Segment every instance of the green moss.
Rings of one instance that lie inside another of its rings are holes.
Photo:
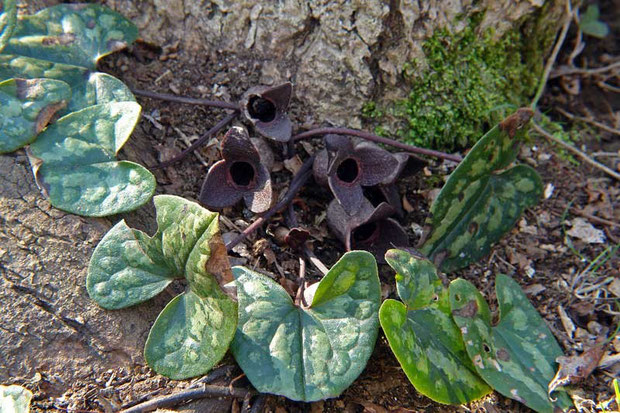
[[[411,89],[409,97],[386,108],[381,108],[374,104],[367,105],[363,114],[368,119],[373,119],[380,124],[386,122],[385,113],[396,119],[401,128],[397,133],[406,143],[446,150],[452,150],[471,146],[487,129],[517,107],[526,104],[534,93],[543,68],[542,56],[548,46],[524,40],[531,38],[518,29],[508,32],[498,40],[493,40],[493,30],[478,33],[477,28],[481,15],[471,18],[468,27],[456,34],[444,29],[437,30],[423,45],[426,67],[414,62],[403,67],[403,74]],[[529,22],[529,31],[534,31],[538,24]],[[379,126],[376,133],[385,132],[385,127]]]

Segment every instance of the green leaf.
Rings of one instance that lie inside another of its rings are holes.
[[[152,298],[160,292],[175,278],[184,277],[186,266],[195,274],[196,261],[199,257],[197,251],[190,263],[189,258],[193,250],[202,251],[217,232],[217,213],[206,210],[197,204],[175,196],[160,195],[153,198],[157,214],[158,230],[152,238],[141,231],[129,228],[123,220],[117,224],[108,232],[97,246],[90,261],[86,282],[88,294],[101,306],[110,309],[122,308],[137,304]],[[202,254],[202,258],[208,259],[210,254]]]
[[[116,160],[115,156],[129,137],[139,117],[140,107],[136,102],[118,102],[92,106],[65,116],[44,130],[30,147],[29,155],[37,183],[53,206],[66,211],[87,216],[105,216],[133,210],[147,202],[153,195],[156,183],[152,174],[145,168],[135,163]]]
[[[0,0],[0,52],[2,52],[13,32],[15,27],[17,17],[16,10],[16,4],[15,0]]]
[[[149,334],[145,347],[145,357],[149,365],[158,373],[174,379],[183,379],[204,374],[220,361],[227,351],[234,336],[237,324],[237,304],[220,290],[218,281],[231,281],[222,278],[225,273],[230,273],[230,267],[226,253],[226,249],[219,234],[218,214],[209,211],[194,203],[180,202],[180,198],[169,196],[160,196],[156,198],[162,255],[173,267],[185,269],[184,273],[189,285],[189,290],[173,299],[159,315]]]
[[[553,395],[559,398],[555,404],[547,396],[547,385],[553,378],[557,367],[555,359],[563,354],[551,332],[515,281],[507,276],[501,274],[497,276],[495,289],[499,307],[499,323],[495,326],[491,326],[491,314],[487,303],[479,292],[470,282],[460,279],[453,281],[449,288],[450,302],[453,318],[460,329],[467,352],[476,370],[490,386],[505,396],[517,400],[538,412],[553,412],[554,406],[566,409],[572,405],[566,393],[559,391]]]
[[[431,261],[416,258],[402,250],[389,250],[385,257],[387,262],[396,272],[397,290],[404,303],[389,299],[382,304],[379,314],[380,322],[392,350],[410,381],[419,392],[438,402],[448,404],[464,404],[490,393],[490,389],[475,372],[465,350],[464,344],[456,324],[452,321],[447,300],[447,290],[443,288]]]
[[[30,403],[33,396],[32,392],[20,386],[16,385],[6,386],[0,384],[0,412],[5,413],[28,413],[30,410]]]
[[[72,91],[72,97],[67,106],[60,114],[64,115],[93,105],[118,101],[135,101],[135,98],[127,86],[119,80],[107,74],[98,72],[90,72],[87,68],[51,62],[28,57],[11,55],[0,55],[0,81],[12,78],[44,78],[60,80],[68,84]]]
[[[153,198],[157,214],[158,231],[151,237],[140,231],[129,228],[123,220],[113,227],[105,236],[94,251],[89,267],[86,283],[89,295],[105,308],[116,309],[136,304],[151,298],[160,292],[175,278],[186,277],[190,290],[173,299],[159,315],[149,334],[145,347],[145,357],[149,365],[158,373],[174,379],[183,379],[207,373],[224,356],[235,334],[237,315],[237,304],[223,293],[218,284],[230,270],[225,247],[219,234],[218,214],[177,196],[161,195]]]
[[[32,142],[40,132],[44,129],[55,114],[65,107],[71,96],[71,91],[68,85],[63,81],[44,79],[11,79],[0,83],[0,106],[2,110],[0,114],[0,153],[12,152]]]
[[[36,58],[58,63],[70,64],[94,69],[98,59],[125,47],[137,38],[137,28],[133,23],[114,11],[98,4],[63,4],[44,9],[33,15],[23,17],[19,19],[12,35],[4,51],[7,54],[14,54]]]
[[[525,132],[525,126],[533,113],[528,109],[519,109],[516,113],[506,119],[482,137],[450,176],[431,208],[431,215],[427,222],[432,228],[420,251],[433,260],[442,270],[447,272],[461,268],[489,253],[492,244],[496,242],[514,225],[525,208],[535,205],[542,193],[542,183],[536,171],[525,165],[519,165],[505,170],[516,157],[516,149]]]
[[[602,38],[606,37],[609,33],[609,29],[608,25],[598,20],[600,14],[599,9],[597,5],[589,5],[585,13],[580,16],[579,22],[579,26],[582,32],[593,37]]]
[[[379,326],[377,315],[380,299],[380,286],[375,259],[369,252],[354,251],[346,254],[337,262],[317,286],[314,295],[311,300],[313,286],[307,292],[310,308],[301,308],[295,305],[290,297],[280,285],[268,277],[242,267],[233,268],[239,301],[239,323],[231,350],[237,361],[255,388],[260,392],[282,395],[294,400],[313,401],[337,396],[349,386],[363,370],[374,348]]]
[[[237,315],[237,304],[217,288],[210,296],[202,296],[193,290],[188,291],[174,298],[159,315],[149,334],[145,347],[145,358],[148,364],[158,373],[173,379],[184,379],[205,374],[222,359],[226,353],[235,334]]]

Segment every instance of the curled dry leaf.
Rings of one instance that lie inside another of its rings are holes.
[[[292,84],[288,82],[274,87],[260,86],[249,90],[244,95],[241,101],[242,112],[246,119],[252,123],[256,131],[261,135],[267,138],[282,142],[288,142],[292,135],[292,123],[289,118],[287,112],[292,93]]]
[[[262,162],[261,155],[250,139],[246,129],[241,127],[233,127],[226,134],[222,142],[222,160],[212,165],[203,184],[200,195],[200,202],[209,208],[222,208],[233,205],[243,199],[250,210],[255,213],[265,212],[271,205],[273,195],[269,170]]]
[[[308,230],[298,227],[293,228],[286,234],[285,239],[286,244],[290,246],[292,249],[296,250],[300,249],[304,246],[306,241],[310,238],[310,234]]]
[[[559,365],[559,368],[556,374],[550,382],[548,386],[548,393],[550,397],[557,388],[572,384],[575,384],[587,378],[598,365],[604,353],[605,343],[600,343],[581,353],[583,354],[572,356],[559,356],[556,360]]]

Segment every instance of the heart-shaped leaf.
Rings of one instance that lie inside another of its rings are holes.
[[[110,75],[99,72],[94,72],[82,67],[51,62],[28,57],[2,54],[0,58],[0,81],[12,78],[44,78],[60,80],[68,84],[72,91],[72,97],[67,107],[59,113],[63,115],[93,105],[118,101],[135,101],[135,97],[124,83]]]
[[[601,38],[606,37],[609,33],[609,26],[601,21],[599,20],[600,12],[598,6],[595,4],[589,4],[585,12],[580,15],[579,22],[579,27],[583,33],[594,37]]]
[[[0,412],[13,413],[28,413],[30,410],[30,403],[33,396],[32,392],[20,386],[16,385],[6,386],[0,384]]]
[[[17,20],[16,13],[16,4],[15,0],[0,0],[0,53],[3,50],[12,34]]]
[[[432,228],[420,250],[429,257],[444,271],[452,271],[463,267],[487,254],[492,244],[498,241],[515,223],[525,208],[535,205],[542,193],[542,183],[536,171],[525,165],[519,165],[504,171],[516,157],[516,149],[525,132],[525,128],[532,114],[531,109],[520,109],[495,127],[479,140],[449,178],[431,208],[431,215],[427,222]]]
[[[127,307],[147,300],[158,294],[175,278],[183,278],[190,253],[195,247],[198,241],[217,218],[218,214],[207,210],[195,203],[173,196],[160,195],[153,198],[157,214],[158,229],[153,238],[141,231],[129,228],[124,220],[115,225],[104,237],[97,246],[90,261],[87,279],[87,289],[91,298],[104,308],[115,309]]]
[[[4,53],[26,56],[58,63],[70,64],[94,69],[98,59],[120,49],[133,42],[137,37],[137,27],[124,17],[113,10],[97,4],[62,4],[47,8],[33,15],[21,17],[17,23],[12,36],[4,49]]]
[[[204,374],[220,361],[227,351],[234,336],[237,324],[237,304],[219,289],[219,285],[232,280],[226,249],[220,236],[217,214],[211,213],[215,216],[190,251],[185,264],[185,277],[189,284],[189,290],[173,299],[159,315],[149,334],[145,347],[145,360],[158,373],[174,379],[183,379]],[[176,222],[190,212],[183,208],[162,217],[162,225],[168,220],[169,236],[162,236],[162,250],[168,261],[172,258],[170,254],[178,253],[173,265],[180,265],[182,256],[188,251],[185,247],[191,244],[190,240],[199,232],[194,231],[203,225],[202,217],[195,217],[193,228],[179,227],[175,230]]]
[[[459,330],[450,315],[447,291],[441,284],[433,264],[429,260],[415,258],[405,251],[392,249],[385,254],[386,261],[396,272],[397,290],[403,302],[390,299],[383,302],[379,314],[380,322],[392,350],[410,381],[419,392],[438,402],[448,404],[463,404],[482,397],[492,391],[476,373],[473,366],[467,355]]]
[[[225,248],[219,232],[218,214],[207,210],[197,204],[176,196],[161,195],[153,198],[157,214],[158,229],[153,238],[138,230],[130,229],[123,220],[109,231],[96,248],[91,259],[86,283],[89,295],[103,307],[113,309],[122,308],[142,302],[158,294],[175,278],[185,277],[189,285],[188,291],[178,296],[169,303],[158,317],[149,334],[145,347],[145,357],[149,365],[160,374],[176,379],[182,379],[206,373],[224,356],[235,334],[237,315],[237,305],[221,290],[220,285],[233,280]]]
[[[239,324],[231,349],[238,363],[257,391],[282,395],[294,400],[313,401],[337,396],[349,386],[363,370],[374,348],[379,326],[377,315],[380,299],[380,286],[375,259],[369,252],[353,251],[344,255],[318,284],[305,291],[310,305],[307,309],[296,306],[285,290],[277,283],[268,277],[242,267],[233,268],[239,301]],[[314,295],[310,297],[315,286]]]
[[[46,79],[11,79],[0,83],[0,106],[2,110],[0,114],[0,153],[12,152],[33,141],[38,133],[45,128],[54,115],[65,107],[71,96],[69,85],[62,81]]]
[[[499,324],[491,326],[491,314],[487,303],[477,289],[470,282],[460,279],[453,281],[449,288],[450,302],[453,318],[460,329],[467,352],[476,370],[490,386],[505,396],[517,400],[538,412],[553,412],[555,406],[565,410],[572,405],[566,393],[557,392],[557,402],[553,403],[547,395],[547,384],[552,380],[557,369],[555,359],[563,354],[551,332],[516,282],[506,275],[499,274],[496,278],[495,290],[499,306]]]
[[[142,166],[131,162],[116,160],[115,155],[125,143],[137,122],[141,108],[136,102],[119,102],[92,106],[64,117],[44,130],[30,147],[29,155],[37,183],[54,206],[65,211],[88,216],[104,216],[132,210],[142,205],[150,199],[155,189],[155,180],[152,174]]]

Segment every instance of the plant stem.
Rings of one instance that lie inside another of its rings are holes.
[[[137,89],[132,89],[132,92],[136,95],[154,99],[162,100],[179,103],[199,105],[239,111],[239,106],[240,105],[228,102],[194,98],[161,93]]]
[[[557,138],[545,130],[539,125],[535,122],[532,122],[533,126],[536,131],[546,138],[568,150],[576,155],[591,165],[603,171],[617,180],[620,180],[620,174],[616,172],[604,165],[596,161],[591,158],[586,154],[580,150],[573,146]]]
[[[531,109],[535,109],[537,104],[545,89],[549,75],[562,45],[565,39],[573,17],[573,13],[570,0],[566,0],[566,12],[567,14],[561,31],[558,37],[553,50],[547,62],[536,93],[530,105]]]
[[[325,127],[323,128],[316,128],[296,135],[291,138],[295,141],[321,135],[330,134],[337,134],[355,136],[367,140],[391,146],[409,152],[458,162],[462,161],[462,157],[458,155],[449,154],[439,151],[422,148],[396,141],[392,139],[375,135],[371,133],[354,129],[344,128]]]
[[[299,257],[300,268],[299,271],[299,284],[294,303],[298,306],[303,305],[303,307],[308,307],[304,296],[305,284],[306,262],[302,257]]]
[[[227,252],[233,249],[235,246],[249,235],[259,228],[276,213],[285,208],[292,200],[311,175],[312,173],[312,166],[314,159],[314,155],[313,155],[307,159],[292,179],[288,190],[284,197],[273,207],[251,224],[234,239],[226,245]]]
[[[158,398],[144,402],[128,409],[123,410],[119,413],[143,413],[161,408],[170,407],[189,400],[211,397],[229,397],[243,399],[247,396],[255,394],[255,392],[250,390],[226,386],[210,385],[205,384],[196,389],[191,389]]]
[[[148,168],[152,170],[161,169],[167,167],[183,159],[190,153],[202,145],[211,137],[216,134],[236,118],[239,112],[237,111],[228,114],[221,120],[191,145],[184,150],[178,155],[171,159],[160,163],[155,166]]]

